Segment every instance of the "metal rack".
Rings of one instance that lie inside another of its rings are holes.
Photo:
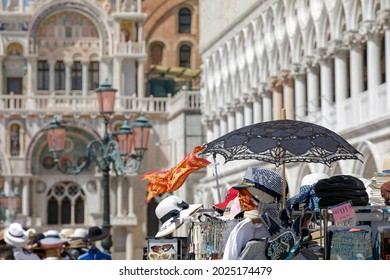
[[[364,223],[365,224],[369,223],[373,230],[372,233],[372,237],[376,236],[376,227],[380,224],[385,224],[390,217],[390,206],[383,205],[379,206],[352,206],[352,208],[356,214],[355,218],[347,220],[342,223],[337,223],[337,225],[351,226],[355,226],[360,223]],[[320,208],[320,218],[324,222],[320,224],[321,238],[324,242],[323,246],[324,250],[324,260],[329,259],[328,240],[328,229],[329,223],[336,224],[334,220],[332,212],[331,207]],[[373,223],[377,223],[377,226],[372,226]]]

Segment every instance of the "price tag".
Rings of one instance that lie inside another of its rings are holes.
[[[350,202],[345,202],[347,203],[340,204],[331,208],[335,222],[339,223],[340,222],[350,219],[355,217],[356,214],[354,210],[353,210]]]

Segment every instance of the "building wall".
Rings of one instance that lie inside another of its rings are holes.
[[[200,1],[202,73],[203,122],[206,128],[207,142],[245,125],[280,119],[282,108],[286,109],[288,119],[302,120],[322,125],[338,133],[363,153],[362,162],[345,160],[334,163],[331,168],[317,164],[287,164],[287,181],[291,187],[290,196],[298,192],[302,177],[308,173],[321,172],[331,175],[343,173],[372,178],[377,171],[381,171],[385,156],[389,154],[389,131],[386,124],[389,119],[389,80],[390,60],[389,3],[385,1],[269,1],[259,1],[250,9],[242,6],[241,1],[231,1],[228,10],[243,11],[211,25],[220,27],[219,32],[214,32],[214,37],[208,34],[210,21],[209,12],[222,7],[221,1]],[[266,163],[242,161],[219,165],[220,182],[224,192],[231,186],[241,181],[247,167]],[[207,175],[197,189],[199,193],[197,199],[205,203],[212,203],[218,200],[215,189],[215,178],[209,169]],[[212,193],[212,201],[204,196]]]

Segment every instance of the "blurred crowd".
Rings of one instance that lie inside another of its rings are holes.
[[[0,260],[82,260],[105,259],[111,259],[110,254],[104,253],[96,246],[96,242],[105,239],[109,234],[109,229],[93,226],[88,229],[80,228],[73,229],[69,228],[65,228],[59,231],[52,229],[42,233],[38,233],[34,228],[24,228],[20,223],[12,223],[7,227],[0,231]]]

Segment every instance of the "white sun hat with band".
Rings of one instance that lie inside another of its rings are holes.
[[[4,237],[4,241],[8,244],[17,247],[22,247],[27,244],[28,240],[28,236],[20,223],[13,223],[9,225],[9,227],[5,230]]]
[[[183,224],[185,218],[190,216],[196,213],[203,205],[201,204],[189,204],[184,201],[178,196],[173,195],[168,197],[167,197],[158,204],[155,210],[156,215],[162,224],[158,232],[155,237],[161,237],[167,235],[171,233],[178,228]]]

